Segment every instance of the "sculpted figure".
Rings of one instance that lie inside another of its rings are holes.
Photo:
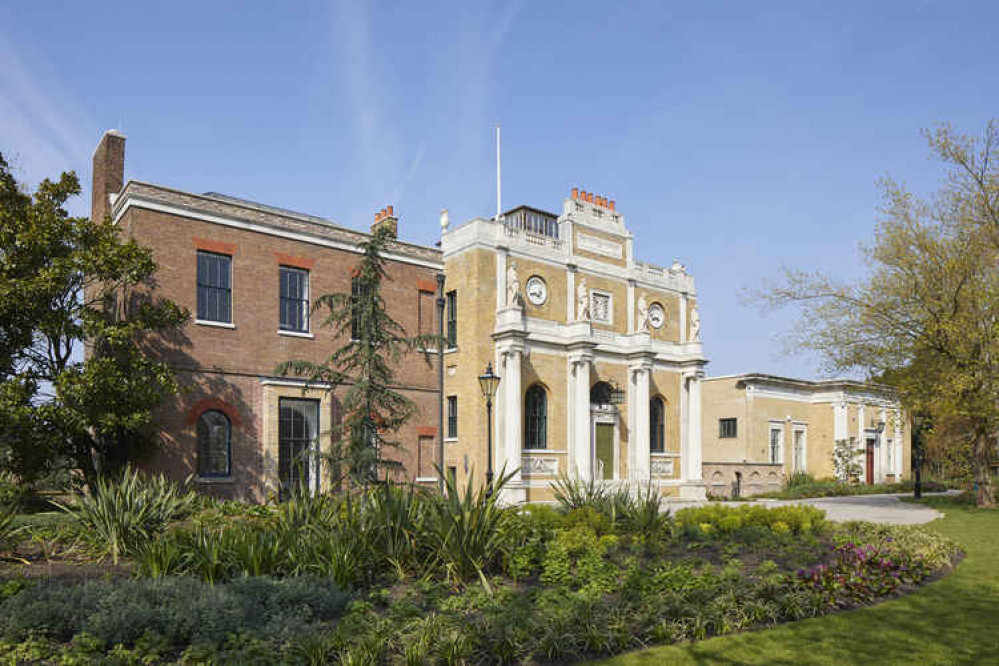
[[[637,328],[637,332],[649,332],[650,328],[649,323],[649,313],[647,303],[644,292],[639,297],[637,307],[638,311]]]
[[[701,323],[698,308],[695,306],[690,309],[690,337],[692,341],[701,341]]]
[[[516,267],[516,262],[510,262],[507,268],[506,281],[506,304],[508,308],[517,308],[521,306],[519,278]]]
[[[589,321],[591,317],[590,312],[590,307],[589,296],[585,277],[580,280],[580,282],[577,288],[577,321]]]

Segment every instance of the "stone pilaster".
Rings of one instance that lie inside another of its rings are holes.
[[[652,369],[652,362],[650,358],[643,357],[632,361],[629,365],[632,391],[630,397],[632,409],[631,432],[629,458],[629,476],[632,480],[645,481],[651,478],[650,423],[650,376]]]
[[[584,480],[592,479],[592,458],[590,426],[590,378],[593,356],[592,345],[579,345],[570,350],[568,361],[570,376],[569,410],[571,421],[568,446],[569,473],[574,473]]]

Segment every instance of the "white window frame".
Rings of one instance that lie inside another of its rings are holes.
[[[808,428],[807,424],[795,423],[792,427],[792,465],[794,465],[795,459],[796,439],[799,432],[802,437],[801,460],[801,468],[796,467],[791,471],[794,473],[802,472],[807,473],[808,469],[807,459],[808,441]]]
[[[785,430],[783,422],[771,422],[768,429],[767,452],[767,459],[769,464],[779,464],[784,465],[784,451]],[[778,447],[777,452],[778,454],[776,462],[773,458],[773,434],[775,431],[779,433]]]
[[[281,264],[279,268],[279,307],[283,296],[280,292],[280,280],[282,271],[304,275],[305,281],[305,292],[304,296],[305,306],[305,311],[303,314],[305,322],[305,330],[291,329],[282,328],[281,313],[279,310],[279,325],[278,330],[279,334],[289,335],[295,337],[302,337],[313,338],[311,331],[311,271],[307,269],[289,265]]]

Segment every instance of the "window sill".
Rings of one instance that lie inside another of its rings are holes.
[[[544,454],[565,454],[567,450],[559,450],[544,448],[523,448],[521,453],[527,455]]]
[[[288,330],[279,329],[277,333],[282,336],[303,338],[308,339],[314,339],[315,335],[311,333],[307,332],[294,331]]]
[[[438,483],[438,477],[417,477],[414,482],[421,483]]]
[[[445,437],[443,441],[446,443],[452,442],[456,442],[460,439],[457,437]]]
[[[650,452],[650,456],[654,458],[658,457],[667,458],[671,458],[680,457],[681,454],[677,452],[670,452],[666,451],[662,452],[658,452],[652,451],[654,452]]]
[[[456,346],[452,347],[449,347],[445,348],[444,353],[445,355],[457,353],[459,352],[459,348]]]
[[[234,483],[235,479],[231,476],[207,477],[200,476],[195,478],[195,483],[210,484],[217,484]]]
[[[235,325],[231,323],[196,319],[195,324],[203,326],[222,328],[231,329],[236,329]]]

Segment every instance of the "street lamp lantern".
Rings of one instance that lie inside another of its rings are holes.
[[[486,400],[487,416],[486,424],[487,434],[487,470],[486,474],[487,488],[487,497],[491,497],[493,492],[492,447],[492,420],[491,416],[492,404],[492,400],[496,393],[500,379],[499,375],[494,374],[491,363],[489,363],[484,374],[480,375],[478,379],[483,396]]]
[[[494,373],[490,362],[487,366],[486,372],[478,377],[483,396],[489,401],[495,396],[500,379],[499,376]]]

